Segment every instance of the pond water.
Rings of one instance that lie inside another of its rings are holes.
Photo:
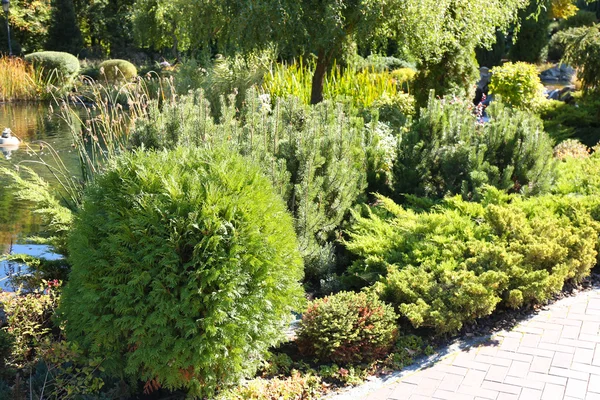
[[[48,104],[38,103],[0,103],[0,131],[8,126],[22,142],[18,149],[12,149],[0,148],[0,167],[13,168],[19,165],[29,165],[41,176],[52,183],[52,176],[46,168],[38,164],[31,163],[42,159],[52,164],[52,157],[46,145],[52,146],[70,171],[77,171],[78,159],[77,152],[73,150],[71,134],[67,125],[51,108]],[[37,234],[40,230],[40,222],[38,217],[32,213],[28,205],[22,203],[16,199],[12,190],[7,187],[8,179],[0,175],[0,255],[10,253],[17,254],[44,255],[51,258],[56,255],[48,254],[49,250],[46,246],[27,244],[26,237]],[[11,290],[10,282],[7,278],[10,274],[21,271],[22,266],[7,262],[0,262],[0,288],[4,290]]]

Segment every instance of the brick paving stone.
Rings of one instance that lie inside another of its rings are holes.
[[[518,386],[489,381],[485,380],[482,385],[482,388],[493,390],[504,393],[516,394],[520,394],[520,392],[522,388]]]
[[[519,396],[517,395],[504,393],[500,393],[497,398],[497,400],[518,400],[519,398]]]
[[[486,381],[492,381],[502,383],[507,375],[510,368],[506,367],[493,365],[492,367],[491,365],[485,378]]]
[[[484,380],[487,372],[474,370],[469,370],[466,375],[465,375],[461,385],[462,386],[480,387]]]
[[[438,389],[452,392],[457,391],[464,378],[464,375],[446,374],[440,383]]]
[[[550,375],[576,379],[588,381],[589,379],[589,373],[565,368],[551,367],[549,373]]]
[[[483,398],[492,400],[496,400],[499,393],[497,390],[492,390],[483,388],[480,386],[477,387],[473,386],[469,386],[461,385],[457,392],[463,394],[471,395],[476,396]]]
[[[520,396],[519,395],[519,400],[540,400],[542,395],[542,390],[537,390],[529,388],[523,388],[523,389]]]
[[[590,375],[590,378],[588,384],[588,393],[592,392],[600,394],[600,375]]]
[[[586,394],[587,390],[588,383],[589,382],[570,378],[567,383],[565,395],[571,397],[579,399],[585,399]]]
[[[454,352],[438,361],[431,367],[420,370],[402,378],[397,378],[365,394],[366,390],[356,397],[346,397],[342,400],[422,400],[426,399],[451,400],[502,400],[509,399],[532,400],[600,400],[600,288],[590,292],[582,292],[575,296],[561,300],[518,324],[509,332],[499,332],[480,345]]]
[[[566,386],[556,385],[558,384],[547,383],[543,391],[541,399],[544,400],[562,400],[564,395],[565,387]]]
[[[593,349],[581,348],[577,348],[574,355],[573,362],[573,363],[590,364],[591,364],[593,359],[594,351]]]
[[[533,372],[537,372],[547,374],[551,366],[552,358],[535,356],[531,364],[530,371]]]
[[[504,382],[505,383],[523,387],[524,388],[534,389],[542,391],[545,385],[545,382],[535,381],[527,378],[507,376]]]
[[[473,400],[475,396],[464,394],[458,393],[454,391],[450,391],[442,390],[438,389],[433,395],[434,400],[435,399],[452,400]]]
[[[564,368],[569,368],[573,361],[574,355],[575,354],[556,352],[552,360],[552,361],[551,365],[554,366]]]
[[[524,362],[518,361],[513,361],[508,371],[507,375],[509,375],[519,377],[526,376],[528,371],[529,371],[531,364],[531,363]]]

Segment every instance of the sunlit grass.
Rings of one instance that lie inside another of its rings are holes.
[[[368,107],[384,96],[393,97],[398,91],[398,83],[391,72],[374,72],[366,70],[358,70],[354,68],[347,68],[343,70],[338,66],[334,66],[325,78],[324,87],[324,99],[332,99],[347,98],[357,107]],[[275,98],[280,98],[290,96],[298,97],[305,104],[310,104],[312,78],[314,69],[314,63],[305,63],[301,61],[288,65],[275,63],[265,77],[261,89]]]
[[[36,74],[32,66],[19,58],[4,56],[0,58],[0,101],[29,100],[35,100],[38,96],[38,85],[36,82]]]

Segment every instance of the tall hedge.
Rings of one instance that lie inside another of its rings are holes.
[[[72,271],[62,299],[61,309],[69,339],[76,342],[91,355],[104,359],[103,366],[109,374],[147,382],[151,387],[184,388],[192,395],[211,397],[215,390],[253,372],[265,351],[281,340],[292,310],[301,304],[302,261],[299,254],[291,217],[270,183],[249,160],[227,150],[178,149],[153,153],[139,152],[121,157],[86,190],[82,209],[74,224],[69,242]]]

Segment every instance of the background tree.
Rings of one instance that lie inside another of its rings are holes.
[[[51,17],[51,4],[50,0],[11,0],[9,21],[10,19],[11,33],[15,52],[21,52],[28,53],[39,50],[42,50],[47,38],[49,24]],[[6,28],[2,29],[3,41],[6,44]]]
[[[48,39],[46,46],[46,50],[62,51],[77,55],[82,49],[83,43],[80,30],[78,26],[73,0],[53,0],[52,5],[52,18],[48,34]]]

